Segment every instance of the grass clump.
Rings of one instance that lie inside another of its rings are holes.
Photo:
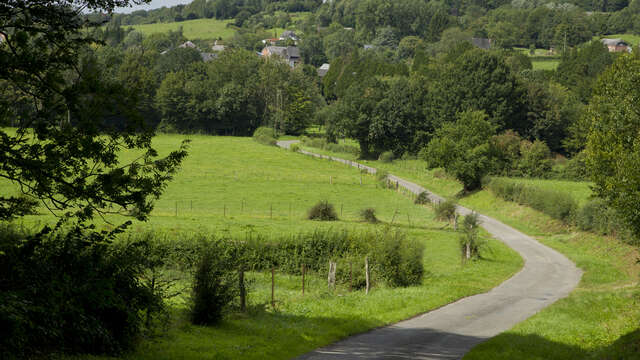
[[[418,195],[414,201],[415,204],[422,205],[430,204],[431,203],[431,199],[429,197],[429,193],[425,191],[423,191]]]
[[[221,320],[225,311],[236,297],[240,290],[235,286],[238,283],[236,271],[230,271],[230,267],[223,257],[221,249],[208,248],[200,260],[196,268],[193,283],[193,288],[192,301],[190,313],[192,323],[199,325],[211,325],[215,324]]]
[[[292,152],[297,152],[301,149],[300,148],[299,144],[295,143],[294,143],[290,145],[289,150]]]
[[[360,211],[360,216],[363,222],[372,223],[374,224],[379,222],[379,221],[376,216],[374,208],[365,208]]]
[[[266,127],[260,127],[255,130],[253,135],[253,139],[258,142],[265,145],[276,146],[277,142],[277,135],[274,129]]]
[[[486,246],[486,241],[482,241],[479,235],[479,231],[480,221],[477,213],[473,212],[472,214],[465,216],[462,222],[462,233],[459,239],[462,259],[464,260],[480,259],[481,255],[481,250]]]
[[[331,221],[335,221],[339,219],[334,208],[333,204],[331,204],[327,201],[320,201],[309,210],[307,218],[310,220]]]
[[[379,156],[378,160],[384,163],[390,163],[393,161],[394,157],[392,152],[390,151],[386,151],[382,153]]]
[[[435,216],[437,220],[446,221],[450,222],[454,220],[456,216],[456,203],[452,200],[446,200],[434,205]]]

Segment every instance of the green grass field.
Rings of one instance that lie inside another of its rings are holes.
[[[301,295],[301,277],[281,274],[276,275],[276,309],[270,308],[270,274],[252,273],[248,275],[251,284],[248,299],[249,311],[244,314],[232,314],[216,327],[190,326],[186,310],[186,296],[173,301],[171,307],[172,319],[165,334],[141,341],[135,352],[123,355],[122,359],[275,359],[290,358],[347,336],[414,316],[470,295],[487,291],[511,276],[522,267],[522,259],[499,241],[489,240],[491,251],[484,260],[461,265],[457,233],[444,223],[435,221],[432,209],[412,204],[412,199],[393,190],[383,189],[372,176],[362,174],[356,169],[326,160],[315,159],[281,149],[258,144],[249,138],[191,136],[190,154],[182,168],[157,204],[148,223],[135,222],[131,233],[153,231],[163,236],[188,237],[198,233],[242,236],[249,231],[266,236],[279,236],[322,228],[358,230],[384,226],[393,226],[406,232],[408,236],[425,244],[423,261],[426,272],[422,285],[403,288],[374,287],[368,296],[361,291],[349,292],[345,285],[330,293],[326,288],[326,274],[308,274],[305,296]],[[336,222],[318,222],[305,219],[306,210],[318,200],[328,200],[334,204],[341,220]],[[162,135],[154,138],[154,144],[161,154],[176,148],[184,137],[176,135]],[[375,208],[382,223],[377,226],[360,222],[358,211],[366,206]],[[44,214],[25,218],[24,226],[53,221],[53,216]],[[16,190],[5,182],[0,184],[2,194]],[[110,217],[114,223],[125,219]],[[130,152],[124,158],[134,157]]]
[[[215,19],[196,19],[179,22],[133,25],[127,26],[139,31],[145,35],[175,31],[182,27],[184,36],[189,39],[211,40],[221,38],[224,40],[228,40],[232,38],[236,31],[233,27],[226,26],[233,23],[234,19],[221,20]],[[305,12],[292,13],[292,20],[295,21],[303,19],[311,13]],[[263,31],[270,34],[274,33],[279,36],[285,29],[283,28],[270,28]]]
[[[533,209],[497,198],[484,189],[459,200],[460,204],[504,222],[534,237],[541,242],[560,251],[576,263],[584,272],[581,283],[568,297],[559,301],[508,331],[474,348],[464,359],[602,359],[640,359],[640,314],[638,282],[640,267],[636,262],[639,256],[638,250],[615,239],[577,231]],[[443,196],[454,197],[462,188],[459,183],[435,170],[426,170],[426,164],[418,160],[399,160],[386,164],[375,161],[364,161],[369,165],[386,169],[394,174],[414,181]],[[521,180],[534,182],[538,185],[563,188],[581,200],[588,196],[588,184],[542,180]],[[349,157],[347,153],[334,156]]]
[[[535,59],[537,60],[532,60],[532,65],[534,70],[556,70],[560,62],[560,60],[539,60]]]
[[[204,40],[221,38],[224,39],[230,39],[235,32],[235,29],[227,27],[227,24],[232,23],[234,20],[200,19],[179,22],[136,25],[129,26],[132,28],[139,31],[145,35],[150,35],[156,33],[162,33],[170,31],[176,31],[182,26],[184,36],[188,39],[200,39]]]

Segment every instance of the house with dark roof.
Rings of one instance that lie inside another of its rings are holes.
[[[600,41],[608,48],[609,52],[632,52],[632,47],[621,39],[615,38],[617,39],[609,39],[605,38]]]
[[[269,57],[276,56],[282,59],[288,63],[292,67],[301,62],[300,56],[300,52],[298,48],[294,46],[282,47],[284,46],[266,46],[262,51],[262,55],[265,57]]]
[[[290,40],[288,39],[295,41],[299,40],[299,38],[295,33],[294,31],[290,30],[286,30],[280,35],[279,40]]]

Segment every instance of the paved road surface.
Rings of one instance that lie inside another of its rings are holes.
[[[465,298],[438,309],[399,323],[348,338],[299,357],[302,359],[459,359],[474,346],[485,340],[511,328],[559,299],[566,297],[580,281],[582,271],[563,255],[541,244],[532,238],[490,217],[480,215],[481,226],[493,236],[518,252],[525,262],[521,271],[489,292]],[[416,194],[427,190],[418,185],[389,174],[388,179]],[[307,155],[331,159],[375,173],[376,169],[347,160],[300,151]],[[461,215],[470,214],[470,209],[459,206],[457,210]],[[295,141],[279,141],[278,146],[286,148]],[[442,201],[441,197],[429,192],[432,201]]]

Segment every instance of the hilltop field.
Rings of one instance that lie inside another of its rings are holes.
[[[160,23],[122,26],[126,28],[132,28],[140,32],[145,35],[149,35],[157,33],[165,33],[169,31],[176,31],[181,27],[183,31],[183,35],[188,39],[193,40],[215,40],[220,38],[223,40],[229,40],[233,37],[237,30],[234,26],[229,26],[234,23],[234,19],[229,19],[221,20],[213,18],[209,19],[201,19],[187,20],[179,22]],[[269,28],[262,30],[262,32],[278,36],[286,29],[282,28]],[[291,13],[291,20],[294,22],[303,18],[310,13],[305,12]]]

